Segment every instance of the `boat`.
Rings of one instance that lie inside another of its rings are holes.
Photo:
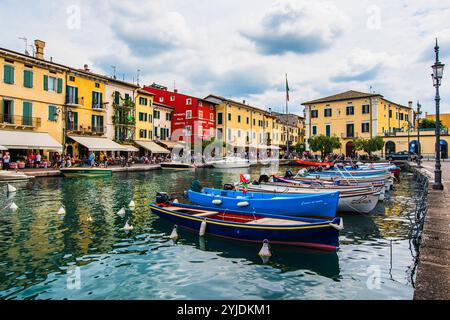
[[[267,240],[270,245],[284,245],[299,246],[330,251],[336,251],[339,246],[339,231],[343,229],[343,219],[337,216],[332,220],[327,220],[308,218],[289,217],[277,215],[266,215],[262,214],[218,209],[218,210],[197,206],[168,202],[149,205],[152,213],[173,223],[180,227],[199,232],[202,224],[206,224],[205,234],[246,242],[262,243]]]
[[[85,167],[87,168],[79,167],[73,167],[69,168],[61,168],[60,171],[63,176],[68,177],[108,177],[112,175],[112,171],[111,169],[103,168],[95,168]]]
[[[332,162],[323,162],[308,160],[294,160],[295,163],[302,166],[321,166],[323,167],[332,166],[335,164]]]
[[[195,165],[190,163],[186,163],[173,161],[174,162],[164,162],[160,163],[161,168],[163,169],[182,170],[188,170],[195,169]]]
[[[224,210],[236,210],[248,212],[254,212],[271,214],[274,213],[281,215],[292,216],[331,218],[335,217],[339,198],[339,192],[330,192],[311,194],[291,194],[287,197],[278,195],[280,194],[244,192],[231,190],[223,190],[208,188],[203,188],[201,192],[197,192],[192,190],[188,190],[187,194],[190,201],[197,204]]]
[[[250,167],[251,164],[249,160],[243,158],[237,157],[226,157],[225,159],[210,162],[211,165],[215,168],[225,169],[230,168],[243,168]]]
[[[337,208],[337,212],[352,213],[361,213],[366,214],[371,212],[376,206],[380,198],[382,186],[381,188],[375,188],[368,190],[357,190],[339,191],[339,199]],[[247,189],[251,192],[258,192],[278,194],[279,197],[284,196],[292,196],[292,194],[313,194],[329,192],[332,193],[335,191],[327,191],[320,188],[304,188],[294,184],[272,183],[257,183],[248,184]]]

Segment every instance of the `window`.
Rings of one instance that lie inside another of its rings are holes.
[[[170,96],[170,101],[175,101],[175,96]]]
[[[241,117],[242,116],[238,115],[238,123],[242,122],[241,121]]]
[[[253,126],[257,125],[256,124],[256,120],[254,118],[253,120]]]
[[[67,103],[70,104],[78,104],[78,89],[77,87],[67,86],[66,91],[67,89]]]
[[[325,125],[325,128],[326,136],[329,137],[331,136],[331,126],[332,125],[329,124]]]
[[[219,112],[221,113],[217,113],[217,123],[218,125],[222,125],[223,123],[223,113]]]
[[[409,122],[409,115],[407,114],[405,114],[405,121]]]
[[[33,88],[33,72],[30,70],[24,70],[24,76],[23,74],[24,80],[24,87],[31,88]]]
[[[249,124],[249,117],[246,117],[246,124]]]
[[[4,83],[10,84],[14,84],[14,66],[5,64],[4,67]]]
[[[210,121],[214,121],[214,113],[210,113]]]
[[[198,101],[198,106],[200,107],[204,106],[203,105],[202,101]]]
[[[370,106],[368,105],[362,105],[362,114],[369,114],[370,112]]]
[[[159,102],[163,102],[164,101],[164,97],[159,97]]]
[[[22,125],[31,126],[32,124],[32,104],[33,103],[24,101],[23,103],[22,116]]]
[[[392,110],[389,110],[389,118],[392,118]]]
[[[241,130],[238,130],[237,133],[237,135],[240,139],[241,135]]]
[[[332,115],[332,110],[331,108],[328,108],[324,109],[324,116],[327,117],[331,117]]]
[[[232,130],[229,128],[227,131],[227,140],[230,141],[232,140]]]
[[[153,114],[153,118],[156,119],[160,119],[160,111],[156,110],[154,110]],[[156,136],[156,133],[155,134]]]
[[[198,113],[198,117],[199,119],[203,119],[203,111],[199,110]]]
[[[153,139],[153,134],[152,130],[148,130],[148,135],[149,139]]]
[[[139,137],[141,138],[145,138],[143,139],[147,138],[147,130],[145,130],[141,129],[139,133]]]
[[[192,105],[192,99],[191,98],[187,98],[186,101],[186,105]]]
[[[231,113],[228,113],[228,121],[231,121]]]
[[[185,128],[185,129],[187,133],[187,134],[191,134],[192,128],[190,125],[187,125]]]
[[[102,109],[103,105],[102,97],[102,93],[94,91],[92,93],[92,108],[95,109]]]
[[[354,124],[347,124],[346,127],[346,137],[349,138],[353,138],[354,136]]]
[[[48,120],[51,121],[57,121],[56,118],[57,114],[57,110],[56,106],[52,105],[49,105],[48,108]]]
[[[103,116],[92,115],[92,132],[97,133],[102,133],[104,132],[103,123]]]
[[[148,99],[143,97],[140,97],[139,100],[139,104],[142,105],[147,105],[148,103]]]
[[[400,120],[404,120],[404,114],[403,113],[399,113]]]
[[[149,114],[149,122],[152,123],[153,118],[152,114]]]
[[[114,93],[114,104],[119,105],[120,103],[120,92],[116,91]]]
[[[171,113],[166,113],[166,121],[171,121]]]
[[[187,110],[186,113],[186,119],[191,119],[192,117],[192,110]]]
[[[73,76],[69,76],[69,80],[73,82],[75,81],[75,77]]]
[[[61,78],[57,78],[45,75],[44,76],[44,90],[46,91],[50,91],[60,93],[62,92],[62,80]]]
[[[354,115],[354,107],[352,106],[347,106],[346,109],[346,114],[349,115]]]
[[[312,134],[313,136],[317,135],[317,127],[318,126],[314,125],[312,127]]]
[[[145,113],[140,112],[139,115],[139,121],[146,122],[147,122],[148,116],[148,115],[149,114]]]
[[[318,110],[311,110],[311,118],[318,118]]]
[[[100,84],[99,83],[95,83],[95,88],[100,88]]]
[[[201,124],[200,126],[199,124],[198,129],[197,135],[198,135],[202,136],[203,134],[203,128]]]
[[[361,129],[362,133],[368,133],[370,131],[370,127],[368,122],[364,122],[366,123],[362,123],[362,125]]]

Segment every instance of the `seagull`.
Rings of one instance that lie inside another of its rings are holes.
[[[130,231],[133,230],[134,227],[133,226],[129,224],[129,220],[127,220],[124,227],[122,228],[126,231]]]
[[[170,236],[170,239],[174,241],[176,241],[179,237],[178,233],[177,232],[177,225],[175,225]]]
[[[66,209],[65,211],[64,207],[61,206],[58,211],[57,214],[60,215],[64,215],[66,213]]]
[[[119,217],[124,217],[126,212],[125,213],[125,209],[123,208],[121,208],[117,213],[117,215],[121,216]]]
[[[132,209],[136,208],[135,207],[135,203],[132,199],[129,204],[129,208]]]
[[[9,209],[14,212],[15,211],[19,208],[18,207],[13,201],[9,206]]]

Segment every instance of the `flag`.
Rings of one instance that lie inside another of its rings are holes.
[[[241,183],[245,183],[248,182],[244,175],[242,174],[240,174],[240,181]]]
[[[248,191],[248,181],[243,174],[240,174],[240,181],[242,184],[243,193],[246,194]]]
[[[289,101],[289,87],[288,83],[287,74],[286,75],[286,100]]]

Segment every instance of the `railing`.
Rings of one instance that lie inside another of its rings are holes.
[[[106,127],[102,126],[92,126],[94,127],[89,126],[85,127],[82,125],[78,126],[73,123],[67,123],[66,126],[66,130],[69,131],[75,132],[81,134],[89,134],[102,135],[106,133]]]
[[[355,133],[349,134],[351,133],[341,133],[341,138],[347,139],[350,138],[356,138],[357,136],[357,134]]]
[[[41,126],[41,118],[33,117],[21,116],[6,114],[0,114],[0,122],[2,125],[21,126],[31,127],[36,128]]]
[[[67,123],[66,124],[66,130],[71,131],[78,131],[78,125],[75,125],[75,123],[69,123],[71,122]]]
[[[401,135],[403,136],[408,135],[408,131],[406,130],[393,130],[395,131],[390,131],[384,132],[384,136],[386,137],[393,136]],[[423,128],[419,129],[420,134],[421,133],[430,133],[434,134],[435,130],[435,128]],[[448,128],[444,128],[440,130],[441,135],[442,134],[448,134]],[[415,129],[410,131],[409,130],[409,135],[414,136],[412,135],[417,135],[417,129]]]

